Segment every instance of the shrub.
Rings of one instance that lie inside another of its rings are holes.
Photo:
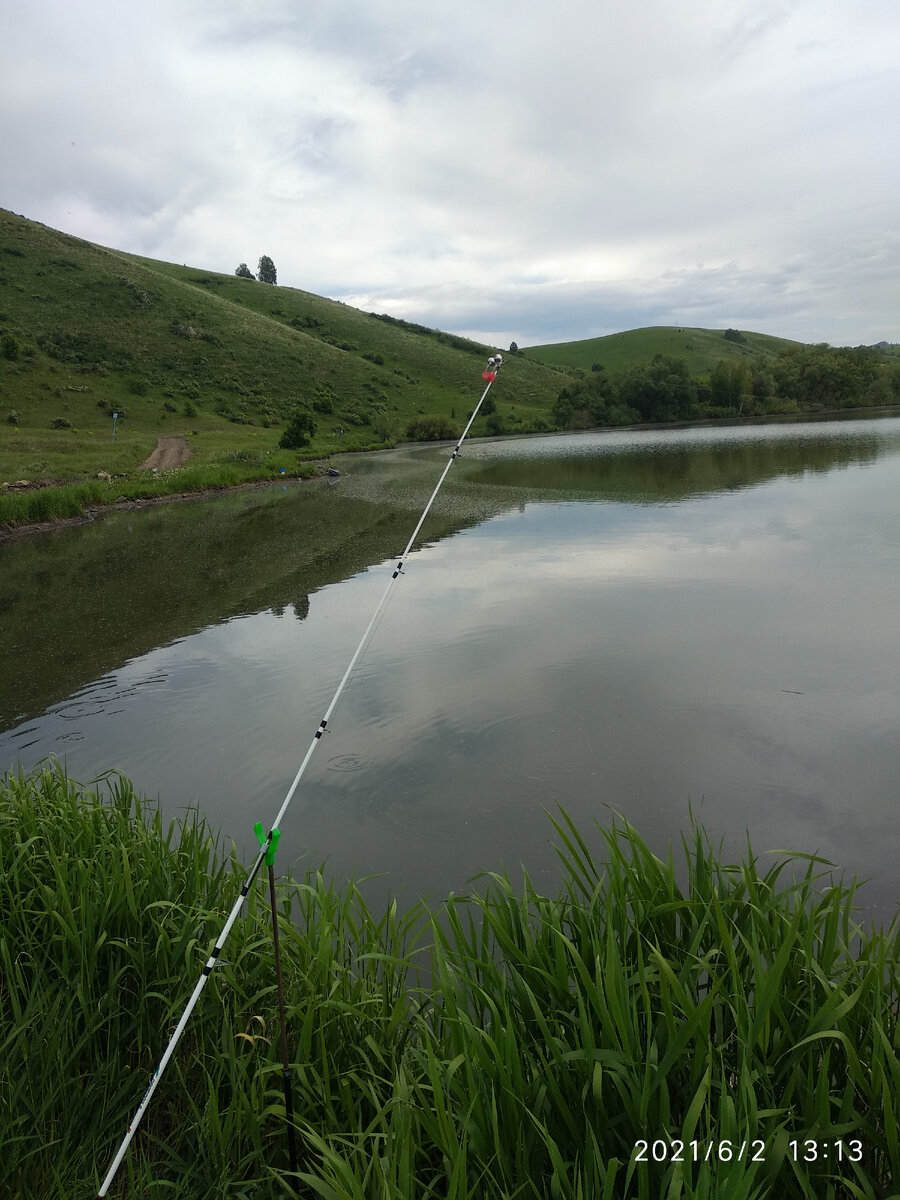
[[[17,338],[13,335],[9,333],[4,333],[0,339],[0,356],[1,356],[11,361],[18,360],[20,348]]]
[[[185,403],[182,410],[184,416],[190,418],[196,417],[198,414],[198,410],[195,404],[189,398]]]
[[[334,392],[329,386],[320,384],[316,389],[316,393],[312,401],[312,407],[314,411],[324,415],[333,413],[334,409]]]
[[[369,423],[369,418],[361,409],[357,402],[351,402],[342,409],[339,415],[347,424],[358,426],[362,426]]]
[[[407,426],[407,437],[411,440],[421,440],[421,441],[450,439],[458,437],[460,431],[448,417],[438,414],[422,415]]]
[[[71,422],[67,419],[63,417],[59,417],[52,420],[49,426],[54,429],[70,429],[73,427]]]
[[[6,420],[8,424],[16,426],[19,424],[19,413],[15,410],[10,410],[7,416]]]
[[[232,409],[223,403],[217,406],[217,412],[227,420],[232,423],[243,425],[250,425],[254,424],[253,418],[242,409]]]
[[[315,436],[316,426],[312,413],[308,410],[303,408],[296,408],[286,429],[279,440],[279,446],[284,449],[297,449],[309,445],[311,438]]]
[[[378,401],[384,403],[388,403],[388,396],[374,381],[369,380],[364,383],[363,388],[369,395],[365,398],[367,402]]]
[[[384,442],[391,440],[393,436],[393,423],[386,413],[380,412],[373,418],[372,425],[373,432]]]

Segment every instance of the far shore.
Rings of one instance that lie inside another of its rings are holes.
[[[178,491],[147,497],[117,500],[109,504],[93,504],[86,507],[84,513],[25,524],[0,526],[0,544],[20,538],[89,523],[109,512],[144,509],[172,502],[204,499],[227,492],[264,489],[279,483],[307,483],[323,478],[317,474],[309,476],[294,475],[217,485],[190,491]],[[694,420],[660,423],[645,423],[622,426],[597,426],[584,429],[558,430],[550,432],[509,434],[472,438],[477,441],[516,440],[532,437],[542,438],[574,433],[581,434],[604,432],[633,432],[704,427],[708,428],[812,422],[840,417],[850,420],[859,418],[900,415],[900,404],[861,407],[821,409],[815,412]],[[386,445],[382,448],[348,453],[377,454],[390,450],[416,447],[452,445],[451,439],[444,442],[400,442]],[[71,480],[34,484],[28,490],[70,486],[80,481]],[[309,464],[323,469],[333,456],[309,460]]]

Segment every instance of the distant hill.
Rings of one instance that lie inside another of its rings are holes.
[[[151,470],[141,469],[161,437],[175,439],[188,460],[179,471],[159,468],[153,492],[188,490],[314,471],[300,459],[388,445],[414,436],[449,436],[461,430],[482,389],[481,372],[492,347],[384,314],[367,313],[307,291],[140,257],[90,243],[0,209],[0,527],[82,512],[84,505],[149,494]],[[659,327],[511,352],[491,397],[497,411],[478,417],[474,436],[671,420],[814,411],[837,407],[892,404],[900,394],[900,372],[891,347],[834,352],[754,332]],[[280,439],[296,407],[308,409],[317,426],[309,446],[279,449]],[[656,354],[684,361],[685,368],[654,376]],[[643,368],[622,382],[590,369],[597,363],[614,378],[632,367]],[[51,481],[79,490],[50,498]],[[785,365],[777,356],[787,348],[803,351]]]
[[[384,315],[370,314],[306,291],[140,257],[95,245],[0,209],[0,478],[72,478],[101,466],[109,471],[134,469],[151,451],[159,434],[191,436],[195,461],[275,447],[293,409],[300,403],[316,409],[317,433],[307,453],[323,455],[405,438],[408,422],[423,414],[436,414],[460,428],[482,389],[481,372],[491,347]],[[558,372],[512,355],[493,393],[500,414],[512,429],[540,427],[561,386]],[[110,446],[113,411],[121,414],[115,447]],[[476,432],[486,432],[486,418],[480,418]]]
[[[790,340],[754,332],[738,331],[744,341],[735,341],[725,338],[725,331],[698,328],[648,327],[595,338],[524,348],[524,355],[532,361],[565,368],[575,368],[590,371],[594,364],[600,364],[613,374],[640,363],[649,361],[658,354],[683,358],[693,376],[709,375],[721,360],[748,360],[752,366],[766,358],[773,359],[780,351],[799,344]]]

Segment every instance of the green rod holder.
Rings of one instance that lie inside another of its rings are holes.
[[[265,862],[267,866],[273,866],[278,843],[280,836],[280,830],[276,829],[272,829],[269,837],[270,843],[266,853]],[[264,827],[262,822],[257,822],[254,827],[254,831],[261,849],[266,844],[267,836],[264,832]]]

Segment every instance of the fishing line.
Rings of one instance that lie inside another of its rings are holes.
[[[270,851],[273,841],[313,755],[324,734],[350,677],[366,646],[398,579],[404,572],[404,564],[450,469],[458,456],[462,445],[502,365],[502,355],[490,356],[483,374],[486,385],[396,565],[378,604],[355,650],[317,729],[253,863],[183,1012],[97,1194],[100,1200],[105,1197],[160,1080],[170,1060],[209,977],[215,967],[232,928],[260,870]]]

